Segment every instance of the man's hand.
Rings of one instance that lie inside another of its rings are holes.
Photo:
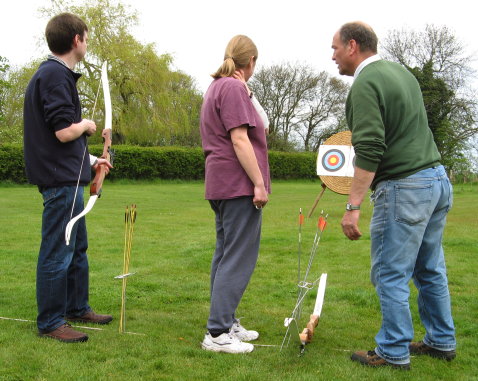
[[[360,210],[354,210],[350,211],[346,211],[343,217],[341,224],[343,232],[350,240],[358,240],[362,235],[358,227],[358,223],[360,215]]]
[[[84,134],[90,136],[95,133],[97,128],[95,122],[87,119],[83,119],[80,123],[74,123],[68,127],[64,128],[55,132],[55,134],[59,141],[63,143],[69,142],[75,140]]]
[[[355,166],[354,171],[354,176],[352,180],[351,189],[348,202],[353,205],[361,205],[362,202],[375,176],[375,172],[371,172]],[[358,225],[360,214],[360,210],[351,210],[345,212],[341,224],[343,232],[350,240],[358,240],[362,235],[359,230]]]
[[[91,120],[87,119],[83,119],[81,123],[84,123],[85,133],[89,136],[93,135],[96,131],[97,127],[95,123]]]

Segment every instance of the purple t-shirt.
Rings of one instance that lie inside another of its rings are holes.
[[[200,127],[203,148],[206,159],[205,172],[205,198],[209,200],[221,200],[254,195],[254,186],[239,161],[234,150],[230,134],[231,129],[241,126],[248,126],[248,137],[252,144],[259,167],[263,177],[266,189],[270,194],[270,179],[266,137],[263,123],[252,103],[242,82],[230,77],[224,77],[213,81],[205,94],[201,110]]]

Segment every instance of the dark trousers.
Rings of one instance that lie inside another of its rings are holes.
[[[209,201],[216,216],[216,246],[211,267],[211,300],[210,313],[207,325],[208,330],[226,330],[232,327],[236,309],[248,284],[257,262],[260,240],[262,217],[262,210],[257,210],[253,204],[251,196],[225,200],[219,200]]]
[[[89,311],[88,298],[88,281],[89,275],[86,251],[88,246],[85,218],[81,218],[75,225],[72,231],[69,247],[65,242],[65,229],[70,217],[75,190],[74,186],[66,187],[51,187],[39,189],[43,196],[42,237],[37,266],[37,299],[38,311],[37,324],[40,332],[45,333],[52,331],[65,323],[65,316],[80,316]],[[83,187],[79,187],[73,213],[73,218],[83,210]]]

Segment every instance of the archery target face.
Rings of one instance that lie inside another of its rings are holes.
[[[320,145],[317,160],[317,174],[320,176],[330,176],[353,177],[355,157],[353,146],[343,145]]]
[[[325,152],[325,153],[322,158],[322,166],[327,170],[331,172],[335,172],[339,170],[344,166],[345,162],[345,156],[343,152],[339,150],[335,149],[330,149],[329,151]]]

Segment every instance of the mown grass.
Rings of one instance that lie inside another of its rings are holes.
[[[210,353],[200,349],[209,307],[209,265],[214,246],[213,214],[204,198],[202,182],[114,183],[106,182],[102,197],[88,216],[91,306],[101,313],[113,313],[115,320],[101,331],[87,330],[91,340],[83,344],[65,344],[36,337],[36,323],[0,319],[0,380],[334,380],[477,380],[478,370],[475,357],[478,347],[478,311],[476,271],[478,263],[478,215],[476,186],[455,186],[455,205],[449,215],[444,241],[458,342],[458,358],[450,363],[419,357],[412,358],[412,372],[402,372],[390,369],[369,369],[349,361],[352,350],[373,349],[375,336],[380,324],[379,305],[369,278],[369,224],[371,205],[364,203],[361,224],[363,236],[358,242],[350,242],[341,234],[340,223],[346,199],[329,191],[325,193],[318,207],[328,214],[328,224],[319,247],[311,275],[328,272],[328,284],[322,317],[312,343],[308,345],[304,356],[298,358],[298,341],[293,339],[288,347],[280,353],[278,347],[258,347],[249,355],[231,355]],[[263,234],[258,265],[238,311],[244,325],[258,330],[262,334],[258,344],[280,345],[285,331],[282,320],[290,314],[295,303],[297,271],[297,214],[300,206],[307,212],[320,189],[319,182],[274,182],[270,203],[264,210]],[[40,237],[41,197],[33,186],[0,185],[0,316],[30,320],[36,319],[35,270]],[[118,334],[121,287],[120,281],[114,279],[122,270],[124,218],[125,207],[135,202],[138,209],[130,268],[136,274],[128,280],[126,330],[142,335]],[[303,228],[303,264],[315,232],[317,210],[312,219],[307,219]],[[417,340],[423,336],[415,301],[417,293],[412,285],[411,302]],[[304,319],[313,307],[316,292],[310,292],[304,306]]]

